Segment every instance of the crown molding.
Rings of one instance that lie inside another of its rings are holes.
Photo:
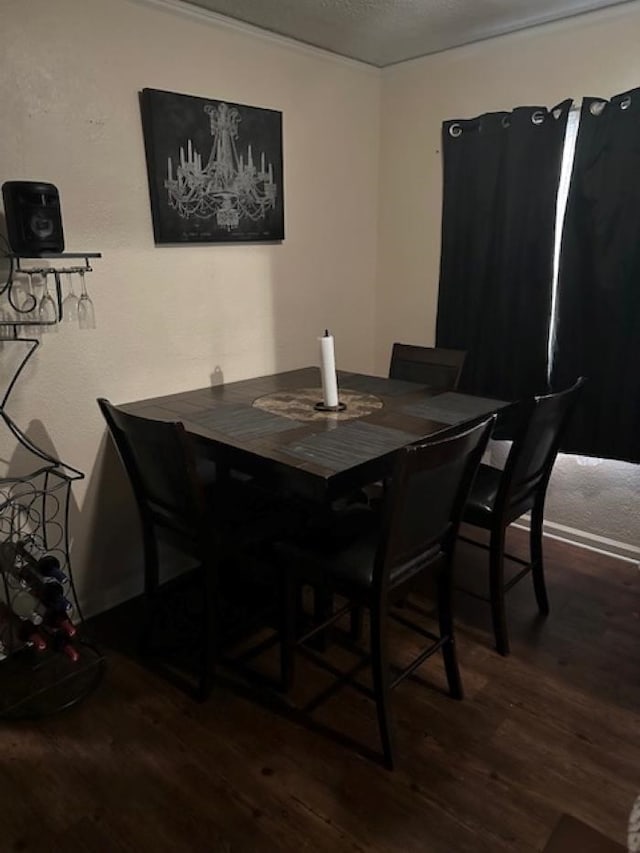
[[[370,64],[357,60],[351,59],[321,48],[310,45],[292,38],[275,33],[203,8],[181,0],[127,0],[136,5],[148,7],[193,20],[199,23],[233,31],[323,60],[339,64],[362,72],[380,76],[382,69]]]

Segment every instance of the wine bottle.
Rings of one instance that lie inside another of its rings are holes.
[[[3,623],[8,629],[9,635],[13,641],[11,645],[15,645],[15,639],[17,639],[23,644],[34,648],[40,652],[45,651],[48,645],[47,640],[36,626],[37,619],[39,618],[39,614],[32,614],[30,618],[22,618],[4,602],[0,602],[0,617]],[[8,648],[6,642],[0,642],[4,648],[7,656],[8,654]],[[22,592],[18,593],[20,597],[19,607],[21,601],[25,600]]]
[[[56,632],[60,631],[69,638],[73,638],[77,634],[77,630],[75,626],[67,617],[66,613],[53,612],[48,615],[45,623],[48,630]]]
[[[13,598],[11,604],[11,608],[14,614],[21,620],[28,620],[35,626],[40,625],[43,621],[43,617],[41,611],[41,604],[39,600],[33,596],[31,592],[25,588],[17,592]]]
[[[64,598],[64,590],[61,584],[56,581],[48,583],[41,582],[40,584],[31,587],[32,593],[48,608],[58,609],[57,605],[60,600]]]
[[[57,612],[70,614],[73,610],[72,604],[65,596],[65,591],[61,583],[52,579],[47,582],[28,566],[23,566],[21,572],[22,579],[28,586],[28,591],[41,602],[41,607],[37,608],[39,613],[43,610],[53,610]]]
[[[25,621],[18,629],[18,638],[26,645],[35,648],[36,651],[43,652],[47,649],[48,645],[47,641],[40,631],[30,622]]]
[[[56,593],[45,597],[44,604],[49,611],[62,616],[69,616],[73,614],[74,608],[71,602],[62,594],[56,591]]]
[[[19,570],[25,578],[33,578],[34,575],[44,582],[55,581],[62,583],[66,582],[68,578],[62,570],[58,559],[53,554],[46,554],[42,557],[38,559],[29,551],[23,542],[19,542],[16,547],[16,553],[21,564]]]
[[[23,585],[29,588],[33,591],[34,595],[38,595],[38,591],[43,589],[46,586],[45,579],[32,567],[26,564],[22,564],[18,570],[18,575]],[[62,586],[59,583],[58,585],[62,590]],[[53,583],[57,583],[55,580]]]
[[[49,554],[44,556],[37,561],[37,572],[43,577],[46,582],[56,581],[60,583],[65,583],[68,579],[62,570],[59,561],[55,556]]]
[[[76,647],[68,640],[65,639],[57,644],[56,648],[67,656],[72,662],[77,663],[80,658],[80,654]]]

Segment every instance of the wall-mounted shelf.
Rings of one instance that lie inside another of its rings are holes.
[[[0,296],[5,295],[11,312],[10,316],[4,316],[0,322],[0,339],[17,338],[21,327],[43,327],[54,326],[64,319],[66,302],[67,313],[72,320],[78,319],[81,328],[93,328],[95,324],[94,308],[86,290],[85,273],[92,272],[91,260],[102,258],[102,252],[67,252],[56,254],[26,254],[7,252],[3,255],[9,262],[9,269],[6,281],[0,288]],[[71,282],[74,275],[80,276],[82,295],[78,300]],[[34,276],[42,282],[43,295],[38,300],[33,291]],[[69,276],[70,290],[64,299],[61,276]],[[53,277],[55,296],[50,296],[48,288],[49,275]],[[85,262],[82,264],[68,264],[73,260]],[[72,315],[78,309],[77,317]]]
[[[102,253],[96,252],[71,253],[65,252],[54,255],[50,254],[38,254],[30,255],[24,254],[8,253],[7,257],[17,260],[24,259],[35,259],[40,260],[44,258],[53,260],[62,259],[72,259],[87,258],[96,259],[102,257]]]

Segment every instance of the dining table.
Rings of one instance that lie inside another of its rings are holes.
[[[494,413],[505,412],[512,404],[506,401],[460,393],[412,382],[346,371],[337,371],[339,395],[344,411],[319,411],[316,404],[323,401],[319,367],[308,367],[126,403],[121,407],[132,414],[158,420],[182,422],[201,452],[223,467],[268,480],[272,488],[325,504],[348,495],[355,490],[390,476],[398,450],[406,445],[441,434]]]

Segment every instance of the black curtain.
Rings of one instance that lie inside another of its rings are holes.
[[[467,357],[460,385],[461,390],[512,400],[543,392],[547,387],[547,348],[552,286],[555,211],[567,117],[571,102],[566,101],[551,110],[541,107],[520,107],[509,113],[490,113],[471,120],[445,121],[442,132],[444,176],[441,265],[436,338],[438,346],[467,350]]]
[[[583,399],[577,409],[562,447],[569,452],[640,462],[640,88],[610,99],[586,98],[583,102],[565,219],[557,299],[557,321],[551,383],[554,388],[568,387],[580,374],[588,378]]]

